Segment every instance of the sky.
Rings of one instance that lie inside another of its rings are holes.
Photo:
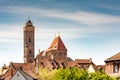
[[[67,54],[69,58],[70,56],[73,60],[78,59],[87,59],[92,58],[92,61],[97,65],[105,65],[104,60],[114,55],[120,51],[120,0],[0,0],[0,65],[1,67],[4,63],[5,64],[9,65],[10,62],[23,62],[23,28],[25,25],[26,21],[30,18],[32,22],[35,27],[35,55],[39,54],[38,53],[38,48],[42,51],[48,48],[53,40],[55,36],[58,32],[60,32],[60,36],[64,43],[68,51]]]

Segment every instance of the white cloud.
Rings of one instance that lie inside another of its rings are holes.
[[[107,23],[119,23],[120,21],[120,17],[118,16],[109,15],[107,14],[93,13],[80,11],[76,12],[67,12],[61,11],[50,9],[41,9],[39,8],[25,7],[9,6],[4,8],[7,8],[3,11],[9,12],[7,13],[22,14],[29,16],[27,15],[37,16],[41,16],[52,17],[66,19],[66,20],[70,20],[84,24],[90,25],[94,26],[92,25],[97,25]]]
[[[80,28],[72,28],[74,27],[66,28],[68,27],[59,29],[55,28],[51,28],[49,29],[47,28],[35,27],[35,38],[38,40],[52,40],[50,39],[54,38],[55,34],[57,34],[59,31],[61,36],[62,37],[67,40],[72,39],[87,37],[91,36],[91,33],[93,36],[93,34],[95,35],[97,33],[104,33],[115,32],[119,32],[119,29],[111,29],[113,28],[109,29],[111,28],[107,29],[109,28],[100,27],[96,28],[92,27]],[[0,42],[21,42],[19,41],[23,40],[23,27],[20,27],[23,25],[19,26],[21,25],[17,26],[19,25],[8,25],[10,24],[6,25],[0,25],[0,28],[1,26],[5,28],[1,28],[0,30]],[[44,27],[43,25],[42,27]],[[8,27],[9,26],[9,29]]]

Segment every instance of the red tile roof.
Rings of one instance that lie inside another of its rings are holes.
[[[120,60],[120,52],[118,52],[118,53],[109,58],[105,60],[105,62],[110,61]]]
[[[90,63],[88,64],[93,63],[91,59],[76,59],[74,60],[78,63]]]
[[[13,75],[16,70],[21,68],[22,70],[34,78],[36,78],[35,73],[36,68],[35,70],[35,64],[33,63],[13,63],[11,62],[9,66],[8,71],[4,74],[3,78],[5,78],[5,79],[9,77],[10,79],[11,75],[11,71],[12,73]],[[14,72],[12,72],[12,71],[13,71]]]
[[[55,37],[49,48],[51,50],[67,50],[63,42],[60,37],[60,36],[56,37]]]

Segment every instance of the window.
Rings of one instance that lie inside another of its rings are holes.
[[[29,53],[31,54],[31,52],[32,54],[31,49]]]
[[[63,62],[62,63],[63,69],[65,69],[66,68]]]
[[[53,67],[54,65],[54,63],[50,63],[52,64]]]
[[[43,62],[39,63],[41,64],[42,68],[44,68],[44,63]]]
[[[29,38],[29,42],[31,42],[31,38]]]
[[[114,71],[112,72],[117,73],[118,73],[119,69],[119,64],[115,64],[114,63],[113,68]]]
[[[19,74],[17,74],[17,77],[19,77]]]

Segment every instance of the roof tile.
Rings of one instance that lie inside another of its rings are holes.
[[[53,50],[67,50],[63,42],[60,37],[60,36],[56,37],[55,38],[48,49]]]

